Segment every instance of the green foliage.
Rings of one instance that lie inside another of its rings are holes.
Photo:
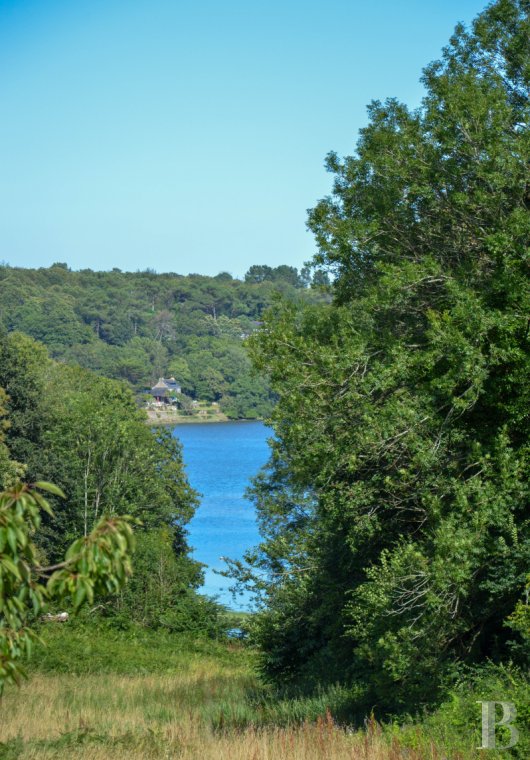
[[[443,757],[471,760],[482,754],[475,749],[480,743],[480,706],[476,701],[503,699],[513,702],[519,711],[516,723],[522,735],[518,746],[509,752],[488,751],[488,757],[528,757],[528,680],[514,668],[487,668],[461,674],[445,701],[433,712],[380,724],[352,714],[356,687],[332,686],[310,695],[301,692],[289,694],[258,681],[255,672],[256,653],[250,647],[131,625],[124,631],[97,621],[85,610],[76,620],[62,626],[42,625],[41,642],[37,642],[29,666],[33,688],[7,691],[2,706],[5,743],[0,750],[6,757],[30,754],[49,757],[107,755],[118,749],[128,757],[159,757],[169,752],[180,753],[185,738],[187,752],[208,757],[255,753],[255,739],[268,731],[275,735],[285,726],[284,745],[268,755],[279,758],[301,756],[288,752],[298,727],[311,733],[308,746],[320,739],[321,752],[335,758],[367,754],[382,758],[408,757],[412,758]],[[206,748],[196,734],[220,742]],[[250,730],[253,741],[249,742],[243,731]],[[497,730],[497,739],[503,741],[502,730]],[[24,738],[15,739],[19,727]],[[191,724],[192,734],[184,733]],[[179,737],[171,744],[171,735]],[[318,728],[325,729],[319,738]]]
[[[15,482],[23,476],[24,468],[21,464],[13,460],[9,450],[5,442],[5,435],[10,425],[9,421],[5,419],[8,397],[4,389],[0,387],[0,483],[9,486],[14,485]]]
[[[110,378],[124,380],[138,393],[152,386],[160,376],[175,376],[186,394],[197,400],[218,401],[229,416],[260,417],[270,414],[273,399],[265,381],[251,372],[244,345],[245,339],[259,328],[263,313],[278,292],[290,299],[318,299],[314,291],[303,292],[312,278],[307,270],[302,279],[295,268],[286,266],[250,268],[265,271],[264,276],[247,276],[243,282],[223,273],[217,277],[158,275],[148,271],[135,273],[82,271],[73,272],[63,265],[55,264],[48,269],[28,270],[4,266],[0,270],[0,325],[10,331],[21,331],[45,344],[54,358],[77,364]]]
[[[307,267],[299,274],[296,268],[291,266],[283,265],[274,268],[267,265],[252,265],[245,275],[245,282],[251,283],[274,282],[278,282],[290,285],[296,288],[307,287],[310,278]]]
[[[101,377],[79,367],[72,367],[51,361],[42,347],[26,336],[13,332],[0,340],[0,386],[8,390],[5,402],[8,424],[4,432],[7,449],[14,460],[24,462],[27,479],[34,481],[46,477],[59,485],[67,496],[57,506],[54,523],[44,519],[41,547],[52,561],[66,550],[66,545],[78,535],[87,535],[102,514],[127,513],[142,521],[145,531],[165,525],[181,529],[193,514],[198,499],[185,478],[180,445],[167,430],[161,429],[154,434],[145,423],[144,412],[138,409],[132,393],[124,384]]]
[[[519,741],[511,750],[487,750],[487,756],[493,758],[511,757],[525,760],[530,752],[530,686],[528,675],[511,666],[494,666],[490,663],[475,669],[463,669],[441,705],[434,712],[409,717],[404,721],[397,721],[385,727],[385,732],[399,739],[404,747],[414,749],[425,746],[425,737],[444,747],[447,757],[457,757],[468,751],[471,756],[482,756],[483,752],[472,752],[482,745],[481,728],[481,701],[497,701],[512,702],[516,711],[515,725],[519,733]],[[510,739],[507,729],[496,727],[496,741],[500,747]]]
[[[197,501],[185,478],[180,445],[169,431],[161,429],[154,434],[146,425],[142,412],[137,409],[131,393],[122,385],[79,369],[57,365],[50,383],[50,393],[57,399],[52,422],[43,436],[42,442],[46,448],[49,469],[68,496],[68,503],[62,511],[63,532],[66,538],[78,532],[86,532],[102,511],[125,511],[140,519],[145,529],[157,528],[161,525],[182,526],[191,518]],[[55,551],[58,543],[54,540]]]
[[[510,627],[519,632],[524,641],[527,646],[530,646],[530,603],[529,599],[530,595],[530,575],[528,576],[523,598],[518,602],[513,613],[508,619],[508,623]]]
[[[195,592],[202,581],[201,567],[188,556],[185,527],[197,506],[197,497],[185,477],[180,443],[165,428],[153,430],[146,424],[145,413],[137,408],[132,392],[122,383],[98,376],[82,368],[69,366],[50,360],[42,346],[21,333],[12,333],[0,339],[0,384],[10,391],[2,396],[9,421],[4,426],[5,444],[0,439],[0,478],[7,487],[22,471],[26,480],[34,482],[47,477],[62,489],[65,498],[50,497],[54,510],[53,518],[45,513],[35,538],[43,563],[51,565],[61,563],[73,540],[75,548],[96,531],[103,514],[114,520],[118,514],[127,514],[140,523],[137,531],[140,549],[132,588],[116,599],[108,597],[109,588],[98,588],[98,608],[122,625],[137,621],[155,628],[163,625],[180,630],[196,630],[200,628],[213,635],[219,630],[220,607]],[[92,601],[92,588],[83,582],[75,588],[78,597]],[[59,575],[53,580],[61,594],[68,590],[69,579]],[[153,556],[145,557],[148,546]],[[153,568],[158,562],[159,572],[154,573]]]
[[[49,404],[45,392],[47,374],[50,366],[46,348],[21,333],[15,332],[5,336],[0,336],[0,385],[5,391],[4,402],[5,410],[8,420],[4,432],[9,452],[14,460],[23,463],[32,469],[32,458],[34,451],[34,442],[40,439],[48,423]],[[41,473],[35,479],[43,478],[46,472],[45,465]]]
[[[30,673],[62,673],[74,676],[116,674],[130,676],[142,674],[165,674],[186,673],[192,664],[201,663],[204,669],[214,662],[228,665],[234,661],[233,651],[227,647],[226,640],[222,636],[218,639],[186,633],[177,634],[161,627],[156,630],[132,623],[125,628],[118,628],[114,622],[99,619],[85,609],[65,625],[42,625],[39,630],[39,637],[27,666]],[[248,669],[255,656],[253,652],[237,646],[237,658],[242,666]]]
[[[129,626],[134,622],[154,630],[161,629],[177,633],[188,633],[200,636],[219,636],[224,630],[220,607],[212,600],[194,592],[202,584],[203,578],[200,564],[193,562],[182,552],[175,553],[174,536],[166,527],[138,535],[135,557],[135,574],[107,613],[115,624]]]
[[[41,510],[52,516],[51,507],[38,491],[44,491],[63,498],[62,490],[49,483],[39,482],[31,486],[18,484],[10,491],[0,492],[0,696],[7,682],[18,683],[24,674],[20,661],[31,653],[36,634],[30,623],[43,611],[47,601],[69,599],[76,611],[85,602],[93,603],[94,594],[113,593],[120,589],[131,572],[130,555],[133,549],[133,537],[129,517],[102,518],[88,535],[75,541],[67,550],[64,561],[54,566],[44,567],[40,564],[38,549],[33,538],[41,526]]]
[[[458,28],[442,59],[425,69],[426,98],[415,113],[393,100],[370,105],[370,123],[361,133],[356,155],[341,161],[331,153],[327,166],[336,175],[333,195],[320,202],[308,217],[319,246],[315,265],[334,274],[332,305],[283,304],[265,317],[265,328],[249,339],[256,365],[267,374],[280,400],[272,416],[275,435],[271,462],[253,487],[264,542],[232,571],[240,581],[254,586],[264,605],[253,626],[255,639],[263,648],[262,671],[277,682],[311,686],[324,682],[355,684],[357,709],[387,712],[414,710],[442,699],[458,663],[528,661],[524,588],[530,565],[528,403],[529,374],[527,253],[530,240],[529,191],[529,47],[520,44],[528,30],[528,3],[502,0],[481,14],[470,31]]]

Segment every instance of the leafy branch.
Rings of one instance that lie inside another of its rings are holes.
[[[76,612],[85,602],[92,604],[95,594],[116,593],[125,583],[132,570],[130,557],[134,549],[133,520],[130,516],[102,517],[89,534],[74,541],[66,553],[64,561],[44,568],[38,560],[38,552],[32,536],[40,529],[42,510],[53,517],[52,509],[40,491],[64,498],[64,494],[56,485],[42,481],[32,484],[17,484],[11,490],[0,493],[0,696],[7,682],[19,683],[25,673],[20,661],[31,654],[33,642],[38,638],[30,624],[43,612],[50,601],[70,599]]]

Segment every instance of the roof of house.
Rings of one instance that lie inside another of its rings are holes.
[[[160,378],[158,382],[151,388],[151,392],[155,395],[164,396],[162,395],[167,395],[169,391],[169,387],[166,383],[163,378]]]
[[[158,381],[151,389],[151,393],[156,396],[166,396],[171,391],[173,391],[180,387],[179,385],[173,377],[168,379],[161,377]]]

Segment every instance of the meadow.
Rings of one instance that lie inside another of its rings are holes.
[[[333,718],[346,695],[340,688],[312,697],[282,697],[263,684],[256,674],[256,653],[242,643],[196,639],[133,628],[125,631],[102,627],[95,629],[76,624],[45,627],[42,634],[47,646],[38,646],[28,667],[28,679],[19,687],[8,687],[0,705],[0,757],[4,760],[47,760],[69,757],[81,760],[174,758],[212,760],[373,760],[466,760],[480,756],[478,726],[468,719],[475,694],[455,696],[439,712],[420,723],[379,725],[374,719],[356,728]],[[488,757],[502,756],[498,753],[488,752]]]

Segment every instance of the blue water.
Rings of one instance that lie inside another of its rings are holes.
[[[220,602],[234,609],[245,609],[249,600],[245,597],[237,597],[235,601],[228,590],[231,581],[214,573],[214,569],[221,570],[227,567],[219,557],[225,556],[235,559],[241,559],[245,551],[259,542],[255,513],[252,503],[245,499],[244,493],[252,477],[256,475],[269,456],[267,441],[272,431],[260,422],[229,422],[179,425],[172,432],[182,443],[184,463],[191,486],[202,494],[201,503],[189,526],[189,542],[193,550],[193,557],[206,565],[203,593],[216,596]]]

